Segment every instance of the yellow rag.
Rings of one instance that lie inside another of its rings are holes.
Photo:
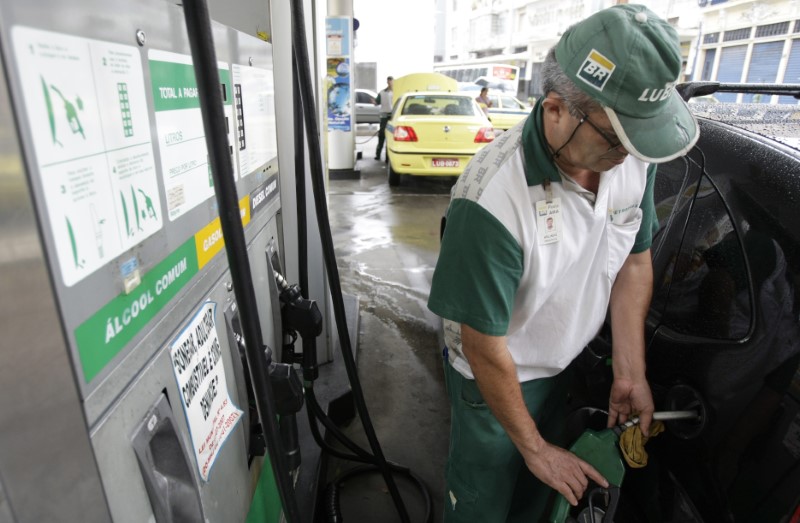
[[[638,424],[628,428],[620,434],[619,446],[626,461],[631,468],[641,468],[646,466],[648,461],[648,455],[644,447],[648,440],[664,431],[664,424],[660,421],[654,421],[650,427],[650,436],[644,436]]]

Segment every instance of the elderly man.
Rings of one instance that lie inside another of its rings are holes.
[[[610,308],[614,380],[609,400],[609,427],[638,413],[645,435],[652,420],[653,402],[645,374],[644,321],[652,290],[651,241],[657,225],[652,194],[656,165],[686,154],[698,139],[698,125],[673,87],[680,77],[682,60],[676,31],[645,7],[636,5],[618,5],[599,12],[570,28],[546,57],[542,72],[544,96],[537,101],[530,117],[484,148],[473,160],[454,186],[428,306],[444,319],[446,379],[452,415],[445,509],[445,522],[539,521],[552,488],[575,506],[591,480],[606,487],[606,480],[591,466],[561,447],[566,368],[599,330]]]

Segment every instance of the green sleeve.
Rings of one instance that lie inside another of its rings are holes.
[[[523,254],[519,244],[499,221],[481,206],[471,200],[455,199],[448,208],[446,227],[433,277],[428,306],[431,311],[444,318],[466,324],[484,334],[498,336],[506,335],[510,323],[515,295],[522,275],[523,265]]]
[[[376,99],[376,104],[379,105],[380,105],[381,101],[381,95],[379,92]]]
[[[659,224],[658,218],[655,211],[654,197],[653,193],[654,187],[654,181],[657,168],[657,164],[650,164],[647,171],[646,187],[640,207],[642,211],[642,221],[633,246],[630,253],[639,253],[651,248],[653,237],[658,230]]]

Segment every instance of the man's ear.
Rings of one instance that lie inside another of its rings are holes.
[[[544,119],[549,120],[556,124],[563,118],[569,114],[563,102],[560,98],[552,96],[548,96],[542,101],[543,113]]]

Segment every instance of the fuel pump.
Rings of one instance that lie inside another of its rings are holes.
[[[233,26],[212,20],[204,1],[85,0],[69,5],[50,0],[42,4],[11,0],[0,4],[0,128],[1,237],[13,247],[0,257],[3,296],[13,296],[18,311],[2,309],[3,330],[16,349],[2,352],[3,397],[23,399],[0,407],[4,430],[0,438],[0,518],[23,522],[53,519],[49,510],[70,521],[266,520],[300,521],[294,484],[300,461],[296,417],[305,400],[315,437],[323,444],[317,418],[339,439],[344,439],[312,395],[317,372],[317,338],[325,339],[326,305],[274,276],[298,272],[292,261],[285,271],[278,265],[295,254],[282,243],[293,236],[291,190],[296,185],[305,202],[304,171],[296,183],[278,163],[293,151],[279,140],[277,121],[285,115],[274,64],[290,53]],[[282,64],[295,71],[305,111],[297,114],[301,134],[305,116],[316,208],[297,207],[298,223],[316,214],[347,371],[370,443],[370,452],[346,442],[356,459],[374,464],[384,477],[403,520],[409,520],[391,474],[403,468],[386,461],[369,421],[349,342],[324,199],[324,185],[301,3],[288,6],[214,1],[218,15],[244,8],[280,17],[276,34],[293,24],[295,64]],[[284,329],[303,339],[302,356],[284,346]],[[302,384],[293,366],[297,360],[304,371]],[[54,492],[43,504],[39,488]],[[41,431],[41,418],[57,430]],[[308,259],[305,239],[297,252]],[[325,287],[302,279],[302,287]]]
[[[11,0],[0,5],[0,184],[0,233],[10,254],[1,256],[3,296],[18,296],[19,313],[3,308],[3,397],[18,400],[0,405],[3,432],[0,454],[0,519],[6,521],[242,521],[248,519],[298,521],[292,484],[299,457],[290,421],[302,404],[302,386],[292,366],[272,357],[272,348],[280,348],[280,307],[270,265],[258,255],[273,243],[279,257],[284,257],[284,225],[279,162],[273,44],[209,18],[205,3],[155,0],[83,0],[68,5],[48,0],[41,4]],[[243,8],[271,15],[261,2],[249,1],[219,9],[226,15]],[[252,297],[253,281],[271,281],[263,295]],[[12,337],[16,329],[29,333],[25,340]],[[9,340],[17,350],[5,350]]]

